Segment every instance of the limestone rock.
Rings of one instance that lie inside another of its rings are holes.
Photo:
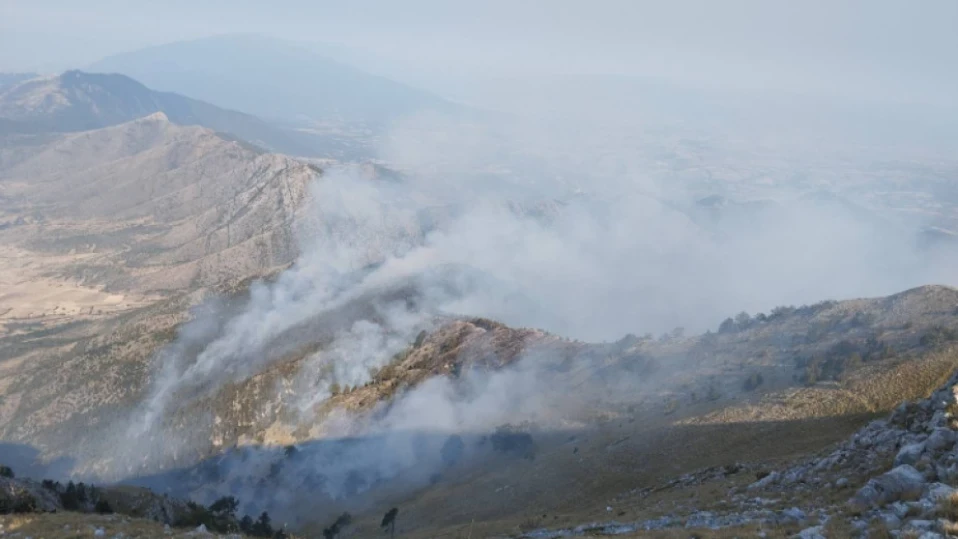
[[[894,466],[907,465],[914,465],[917,463],[925,449],[925,444],[921,443],[914,443],[903,446],[894,459]]]
[[[907,464],[896,467],[890,471],[868,481],[866,485],[859,490],[849,502],[850,507],[861,511],[884,506],[889,503],[901,500],[916,499],[921,495],[926,483],[924,476],[913,467]]]

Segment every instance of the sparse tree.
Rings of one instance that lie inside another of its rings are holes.
[[[339,516],[333,524],[323,530],[323,535],[324,539],[335,539],[344,528],[352,522],[352,518],[349,512],[345,512]]]
[[[391,538],[395,536],[395,530],[396,518],[398,514],[399,509],[394,507],[387,512],[384,516],[381,523],[381,527],[384,531],[387,530],[390,534]]]
[[[845,369],[855,369],[861,366],[863,362],[863,359],[860,353],[856,351],[851,354],[845,364]]]
[[[209,507],[210,511],[219,516],[223,516],[234,517],[239,506],[239,502],[234,496],[224,496],[213,502]]]
[[[252,535],[264,537],[268,537],[273,535],[273,531],[270,518],[267,512],[265,510],[259,517],[256,522],[252,524],[251,529]]]
[[[68,510],[75,511],[80,509],[80,502],[77,493],[77,486],[71,481],[69,481],[63,493],[60,494],[61,503],[64,509]]]
[[[736,327],[735,321],[730,317],[724,320],[720,325],[718,329],[718,333],[731,333],[735,331]]]
[[[534,460],[537,449],[536,443],[530,433],[520,430],[516,427],[511,425],[503,425],[496,428],[496,430],[489,438],[494,450],[500,452],[515,455],[530,460]]]
[[[811,386],[815,385],[820,379],[822,372],[823,357],[816,355],[809,359],[805,365],[804,378],[805,385]]]
[[[750,375],[744,382],[743,387],[745,391],[753,391],[764,383],[764,379],[761,373],[755,372]]]
[[[11,478],[11,479],[15,477],[14,471],[9,467],[4,465],[0,465],[0,477]]]
[[[744,311],[735,316],[735,322],[736,326],[740,329],[744,329],[748,327],[751,322],[751,318],[748,313]]]
[[[101,514],[111,514],[114,512],[112,508],[108,502],[104,499],[99,499],[96,503],[94,507],[94,512]]]

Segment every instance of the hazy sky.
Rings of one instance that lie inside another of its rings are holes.
[[[362,49],[398,66],[424,73],[441,73],[445,76],[529,73],[611,73],[660,76],[731,87],[791,89],[912,101],[953,103],[958,92],[958,0],[676,0],[664,1],[618,0],[487,0],[466,2],[449,0],[281,0],[268,3],[257,0],[0,0],[0,69],[53,71],[83,65],[109,54],[165,42],[231,32],[254,32],[297,40],[332,42]]]

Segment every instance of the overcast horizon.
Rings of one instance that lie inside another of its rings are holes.
[[[958,2],[930,0],[914,5],[892,1],[791,2],[745,0],[717,3],[695,0],[657,4],[609,0],[594,3],[527,1],[515,6],[500,0],[473,4],[418,0],[397,5],[377,0],[350,3],[286,1],[268,8],[255,2],[211,0],[200,2],[173,0],[160,6],[142,1],[93,0],[82,4],[58,0],[29,3],[7,0],[0,4],[0,71],[54,72],[83,67],[104,57],[149,46],[228,33],[254,33],[301,42],[336,44],[361,67],[439,92],[468,80],[563,74],[610,74],[654,78],[710,88],[781,91],[866,100],[955,106],[958,93],[958,61],[953,57],[958,44]]]

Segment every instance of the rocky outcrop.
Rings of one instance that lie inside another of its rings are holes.
[[[631,522],[600,522],[556,530],[539,529],[527,533],[525,537],[563,537],[596,533],[609,535],[632,534],[642,531],[672,529],[727,529],[750,537],[757,529],[800,530],[794,537],[807,539],[878,536],[935,538],[958,536],[958,442],[958,376],[957,372],[927,398],[900,404],[885,419],[873,420],[843,442],[816,456],[777,470],[762,468],[760,463],[745,462],[684,475],[658,487],[651,487],[628,493],[647,496],[657,491],[679,488],[713,488],[727,482],[739,472],[757,473],[755,481],[730,488],[724,502],[714,507],[694,504],[661,517]]]
[[[926,484],[926,480],[918,470],[908,464],[903,464],[871,480],[861,489],[855,495],[848,503],[855,510],[860,512],[877,507],[883,507],[889,503],[904,500],[914,500],[921,496]]]
[[[958,529],[952,520],[958,519],[958,490],[953,487],[958,481],[958,453],[955,414],[958,410],[958,373],[954,373],[945,384],[925,399],[899,404],[887,419],[873,421],[845,442],[825,455],[773,473],[751,485],[751,490],[773,490],[785,496],[820,488],[844,490],[853,482],[861,485],[850,497],[844,506],[825,507],[830,515],[843,513],[853,515],[852,525],[864,535],[869,522],[881,522],[895,535],[906,532],[923,537],[938,537]],[[814,529],[808,529],[807,533],[814,535]]]

